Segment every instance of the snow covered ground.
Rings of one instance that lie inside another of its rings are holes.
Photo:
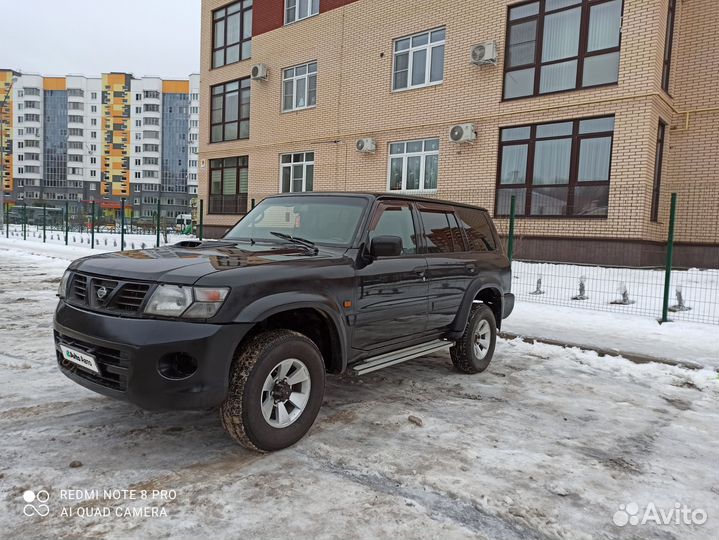
[[[237,447],[222,431],[216,411],[172,413],[147,412],[97,395],[65,379],[55,368],[51,323],[57,283],[69,259],[91,252],[88,248],[21,244],[0,238],[0,345],[0,529],[8,538],[151,537],[275,538],[284,535],[300,538],[626,538],[703,539],[719,537],[719,448],[719,383],[715,370],[690,370],[657,364],[640,365],[573,349],[500,340],[489,371],[474,377],[455,373],[446,354],[426,357],[355,379],[330,377],[321,416],[306,438],[290,449],[262,456]],[[640,317],[625,316],[605,332],[633,340],[650,348],[650,340],[705,342],[685,354],[695,361],[711,355],[717,327],[680,322],[661,326]],[[571,320],[592,341],[603,340],[604,328],[576,315],[609,315],[520,302],[504,328],[532,330],[531,335],[545,334],[561,320]],[[665,513],[684,505],[709,516],[704,524],[616,524],[637,504],[640,518],[650,503]],[[48,502],[22,500],[26,490],[48,491]],[[676,352],[668,346],[656,345],[668,356]],[[421,426],[407,420],[410,415],[421,418]],[[70,499],[68,495],[94,497],[87,500]],[[661,330],[650,332],[649,322]]]

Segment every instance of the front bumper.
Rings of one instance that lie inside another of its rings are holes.
[[[79,384],[98,393],[133,403],[145,409],[203,409],[219,405],[226,397],[230,366],[237,345],[251,328],[252,324],[231,324],[227,325],[146,319],[132,319],[105,315],[72,307],[61,300],[57,307],[54,318],[54,333],[59,369],[68,377]],[[197,361],[197,371],[184,379],[171,379],[161,375],[158,369],[159,362],[174,355],[188,355]],[[59,349],[60,343],[94,356],[100,370],[99,374],[78,367],[64,359]]]

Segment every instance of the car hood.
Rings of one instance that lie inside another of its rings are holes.
[[[340,251],[320,249],[317,253],[310,249],[290,244],[256,244],[221,241],[188,241],[158,248],[105,253],[80,259],[70,266],[70,270],[108,277],[181,284],[192,284],[205,275],[226,270],[274,264],[290,265],[303,260],[311,260],[323,263],[330,259],[341,257],[344,249]]]

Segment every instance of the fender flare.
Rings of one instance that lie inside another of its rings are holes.
[[[343,371],[346,367],[348,359],[348,338],[345,325],[342,320],[343,315],[338,305],[332,300],[324,296],[315,293],[301,292],[282,292],[260,298],[244,307],[234,319],[235,323],[249,323],[256,324],[274,315],[296,309],[315,309],[324,315],[334,327],[338,341],[339,359],[327,359],[332,363],[337,362],[339,368]]]
[[[479,293],[484,290],[493,289],[497,292],[499,299],[499,311],[500,315],[497,319],[498,330],[500,328],[502,319],[504,296],[503,297],[502,287],[499,281],[494,279],[484,280],[486,279],[477,279],[471,283],[466,292],[454,321],[451,327],[452,332],[457,332],[461,335],[463,333],[467,323],[473,302]]]

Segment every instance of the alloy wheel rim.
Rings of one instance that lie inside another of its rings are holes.
[[[476,358],[480,360],[484,358],[487,354],[491,343],[491,331],[490,326],[487,320],[484,319],[480,320],[475,329],[473,335],[473,351]]]
[[[302,414],[308,403],[311,387],[311,380],[309,372],[306,366],[300,359],[290,358],[281,361],[270,371],[263,385],[260,400],[261,411],[266,422],[271,426],[277,428],[284,428],[294,423]]]

